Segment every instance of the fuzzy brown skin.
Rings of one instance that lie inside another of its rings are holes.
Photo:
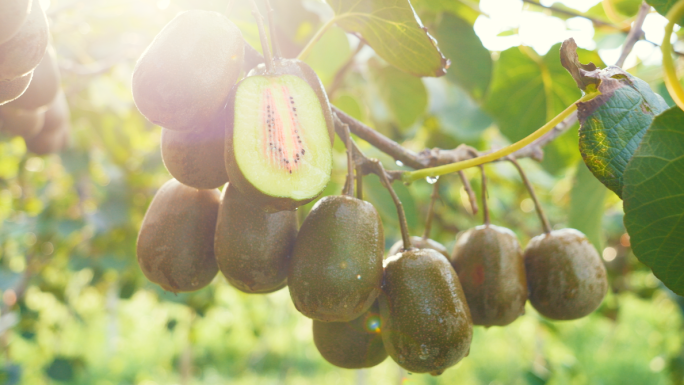
[[[458,278],[446,257],[433,249],[418,249],[398,254],[385,261],[385,274],[383,284],[383,293],[380,297],[380,312],[384,324],[381,332],[385,348],[391,357],[403,368],[413,373],[428,373],[438,375],[468,355],[473,333],[470,312]]]
[[[352,369],[369,368],[377,365],[384,361],[388,355],[384,347],[380,333],[382,324],[379,312],[379,307],[377,300],[370,309],[359,317],[349,322],[329,322],[313,321],[313,339],[318,351],[329,363],[342,368]]]
[[[239,77],[242,67],[244,52],[244,42],[240,30],[226,17],[216,12],[196,10],[182,12],[166,25],[139,59],[133,72],[132,85],[134,100],[139,110],[148,120],[167,129],[187,132],[206,126],[223,108],[231,88]]]
[[[233,148],[233,134],[235,113],[234,109],[236,93],[241,83],[238,83],[230,93],[226,109],[227,114],[226,125],[225,165],[231,182],[246,196],[255,204],[260,206],[265,212],[275,212],[287,210],[294,210],[298,207],[310,202],[317,198],[323,190],[316,195],[308,198],[299,200],[287,197],[268,196],[256,188],[247,180],[238,165]],[[286,59],[274,61],[274,74],[267,74],[265,65],[261,64],[251,71],[249,76],[269,76],[294,75],[303,79],[311,86],[318,98],[322,108],[332,145],[335,136],[332,114],[327,96],[320,80],[312,69],[306,64],[298,60]]]
[[[382,262],[384,247],[384,237],[382,223],[378,213],[370,203],[349,196],[328,196],[323,198],[314,206],[301,227],[294,248],[288,278],[290,294],[296,308],[307,317],[324,322],[347,322],[357,318],[370,307],[379,294],[383,271]]]
[[[527,286],[522,251],[516,236],[508,229],[492,225],[484,225],[459,233],[451,262],[458,275],[471,312],[473,324],[485,326],[501,326],[508,325],[525,312],[524,308],[527,297]]]
[[[0,81],[0,106],[4,105],[18,98],[26,91],[29,86],[33,76],[33,71],[25,75],[11,80]]]
[[[425,239],[421,237],[415,236],[411,236],[410,241],[412,246],[418,249],[425,249],[427,248],[435,250],[439,252],[443,255],[448,258],[450,257],[447,249],[442,244],[431,239]],[[403,240],[399,240],[388,250],[387,256],[390,257],[401,252],[405,251],[403,247]]]
[[[26,20],[31,10],[32,0],[3,0],[0,4],[0,44],[6,42],[16,34]]]
[[[34,0],[31,10],[26,20],[15,34],[8,40],[0,45],[0,81],[5,80],[11,80],[27,74],[36,68],[42,59],[48,44],[48,25],[46,16],[37,0]]]
[[[44,122],[41,128],[37,134],[31,137],[25,137],[27,149],[33,153],[39,155],[44,155],[59,152],[63,150],[68,146],[70,139],[70,110],[65,96],[61,91],[55,100],[44,114]]]
[[[296,212],[287,211],[269,214],[248,202],[233,185],[228,183],[222,193],[214,242],[214,250],[220,270],[230,283],[241,291],[248,293],[269,293],[287,286],[287,277],[290,258],[297,235],[298,222]]]
[[[165,166],[172,176],[185,185],[199,189],[212,189],[223,185],[229,181],[225,167],[224,160],[225,116],[220,112],[212,123],[195,131],[187,132],[174,131],[163,128],[161,138],[161,155]]]
[[[137,241],[137,258],[142,271],[149,280],[172,292],[183,292],[199,290],[209,284],[219,271],[214,256],[213,243],[220,195],[218,190],[198,190],[184,185],[174,179],[165,183],[158,191],[152,201],[144,217]]]
[[[524,255],[530,302],[539,313],[548,318],[556,320],[571,320],[581,318],[596,310],[601,303],[607,291],[608,286],[605,267],[597,251],[582,233],[574,229],[553,230],[550,234],[543,234],[533,238],[526,247]]]
[[[53,49],[48,49],[40,63],[33,72],[33,78],[27,90],[19,98],[8,104],[13,107],[28,110],[47,109],[50,104],[56,99],[60,89],[60,75],[54,55]]]
[[[0,130],[9,134],[21,136],[25,138],[33,138],[42,130],[45,120],[45,112],[35,111],[16,109],[6,105],[0,107]]]

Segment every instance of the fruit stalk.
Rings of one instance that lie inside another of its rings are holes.
[[[354,166],[352,140],[348,125],[344,124],[345,135],[341,138],[345,144],[346,149],[347,161],[347,177],[346,179],[344,195],[350,196],[354,196]]]
[[[482,202],[483,214],[484,224],[489,227],[490,223],[490,216],[488,207],[487,202],[487,179],[483,164],[478,167],[480,167],[482,178],[482,192],[481,190],[482,198]]]
[[[468,196],[471,207],[472,213],[474,215],[478,213],[479,209],[477,203],[477,199],[471,185],[464,172],[461,169],[458,173],[461,180],[463,184],[463,187],[466,192]]]
[[[519,173],[524,184],[529,192],[530,196],[534,203],[536,211],[542,224],[544,231],[547,234],[551,233],[552,229],[549,222],[547,217],[539,201],[535,191],[524,171],[517,161],[514,157],[509,157],[508,160],[515,166]]]
[[[263,53],[265,59],[265,63],[268,73],[273,73],[273,58],[271,52],[269,48],[267,37],[264,26],[263,21],[263,17],[260,12],[257,5],[255,0],[251,0],[252,14],[257,24],[258,29]]]
[[[378,159],[372,159],[370,160],[374,173],[379,176],[382,183],[389,192],[396,207],[398,215],[404,249],[408,251],[411,247],[410,237],[405,214],[402,203],[396,194],[396,193],[392,187],[384,168]]]
[[[433,189],[426,219],[425,223],[425,227],[423,235],[423,239],[427,240],[430,235],[434,213],[434,206],[436,201],[439,196],[439,180],[433,184]]]
[[[402,180],[405,184],[409,184],[417,180],[432,177],[444,175],[498,160],[515,152],[532,143],[548,132],[577,110],[577,104],[590,101],[601,93],[598,91],[586,94],[536,131],[519,141],[515,143],[486,155],[437,167],[427,168],[411,172],[407,172],[402,175]]]
[[[363,172],[362,167],[357,165],[356,168],[356,195],[357,199],[363,200]]]
[[[282,56],[281,50],[276,37],[275,29],[274,14],[275,12],[269,0],[265,0],[266,5],[268,9],[268,25],[271,39],[271,43],[273,55],[274,58],[281,58]]]
[[[684,109],[684,90],[678,80],[674,61],[672,57],[672,47],[670,40],[673,30],[676,21],[684,17],[684,0],[679,0],[668,12],[666,17],[669,21],[665,28],[665,33],[661,47],[663,57],[664,81],[670,95],[680,109]]]

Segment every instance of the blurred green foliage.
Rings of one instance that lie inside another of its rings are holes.
[[[134,62],[156,34],[178,11],[195,8],[225,12],[227,3],[219,0],[182,0],[92,1],[46,0],[52,35],[72,113],[74,144],[67,152],[42,158],[27,154],[22,139],[3,136],[0,142],[0,292],[3,302],[0,318],[0,384],[156,385],[177,384],[550,384],[681,384],[684,377],[684,351],[682,347],[682,300],[665,289],[647,268],[634,259],[622,223],[622,206],[618,198],[590,176],[579,158],[575,129],[553,144],[543,164],[527,159],[520,160],[556,228],[573,225],[585,231],[599,249],[612,248],[606,263],[613,289],[599,310],[583,320],[549,323],[528,306],[527,314],[505,328],[476,328],[470,356],[440,377],[407,374],[389,359],[371,370],[354,371],[335,368],[320,357],[311,338],[311,321],[294,310],[286,289],[269,295],[246,295],[235,290],[219,275],[210,286],[198,292],[172,295],[146,280],[136,264],[135,241],[142,218],[157,188],[170,178],[161,161],[159,149],[160,130],[138,114],[129,89]],[[407,80],[365,46],[340,84],[335,85],[335,76],[353,54],[359,39],[333,27],[306,58],[329,89],[333,103],[408,148],[419,152],[427,147],[452,148],[463,142],[481,149],[503,146],[536,128],[579,96],[570,76],[560,68],[556,48],[542,58],[531,56],[529,47],[484,56],[473,32],[456,35],[450,28],[467,29],[475,21],[474,1],[416,0],[412,3],[429,29],[436,27],[444,53],[455,55],[465,46],[477,52],[464,58],[452,57],[458,76]],[[513,228],[523,245],[541,229],[525,189],[512,165],[503,162],[487,165],[492,223]],[[431,237],[452,249],[456,233],[482,223],[481,215],[472,215],[465,190],[457,176],[441,177]],[[276,9],[278,33],[286,56],[296,56],[321,25],[329,10],[318,1],[271,0]],[[423,182],[407,186],[395,184],[413,234],[421,235],[433,186]],[[380,212],[385,228],[387,248],[400,238],[395,208],[375,175],[364,179],[364,195]],[[339,194],[345,179],[346,161],[343,144],[336,139],[333,178],[323,195]],[[231,17],[256,48],[258,39],[246,2],[236,0]],[[403,167],[362,140],[356,141],[368,156],[381,159],[389,170]],[[479,170],[465,171],[478,195],[480,190]],[[542,75],[551,73],[553,95],[547,93]],[[653,69],[641,64],[634,70],[646,74]],[[299,209],[301,222],[313,203]],[[468,77],[469,68],[477,69],[476,76]],[[478,103],[488,94],[485,109]],[[529,92],[513,95],[521,86]],[[523,74],[506,72],[515,67]],[[473,61],[461,67],[460,60]]]

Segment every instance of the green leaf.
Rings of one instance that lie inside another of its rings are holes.
[[[426,111],[428,100],[427,91],[421,79],[400,71],[394,67],[389,66],[385,67],[377,67],[371,66],[371,70],[373,81],[377,85],[379,92],[381,98],[399,125],[403,128],[407,128],[414,124]]]
[[[339,28],[333,27],[328,30],[322,37],[318,44],[315,45],[312,50],[305,59],[305,62],[311,66],[325,86],[331,85],[337,72],[345,63],[351,55],[351,51],[348,39],[344,31]]]
[[[602,222],[605,206],[606,195],[607,189],[592,174],[583,162],[579,162],[570,194],[570,201],[568,225],[570,228],[574,228],[584,233],[592,244],[600,251],[602,250],[603,238],[603,229]]]
[[[412,0],[411,3],[418,13],[422,14],[427,11],[435,13],[448,12],[466,19],[469,23],[473,24],[477,18],[481,13],[477,8],[478,2],[471,0],[460,1],[458,0]],[[464,2],[470,3],[467,6]]]
[[[358,33],[374,49],[377,54],[389,63],[405,72],[417,76],[444,76],[449,63],[440,52],[435,40],[427,33],[408,0],[328,0],[328,4],[332,7],[336,15],[332,21],[350,33]]]
[[[664,16],[665,16],[672,6],[676,4],[678,0],[646,0],[646,2],[654,8],[655,8],[657,12]],[[683,19],[679,21],[678,20],[677,24],[684,25],[684,19]]]
[[[463,19],[451,14],[444,14],[440,23],[435,30],[435,34],[444,53],[452,61],[447,73],[446,78],[465,89],[476,100],[482,100],[485,96],[491,80],[493,64],[490,53],[482,44],[481,40],[475,33],[471,24]]]
[[[673,107],[655,118],[626,169],[624,176],[624,224],[629,234],[633,252],[641,262],[650,267],[655,275],[668,287],[680,295],[684,295],[684,113],[677,107]]]
[[[635,16],[638,12],[642,2],[642,0],[604,0],[604,3],[606,3],[616,12],[621,16],[628,18]]]
[[[431,111],[439,120],[439,129],[462,142],[465,142],[472,145],[480,139],[484,130],[492,124],[492,120],[468,95],[465,91],[442,79],[437,79],[433,80],[426,80],[430,96]],[[435,144],[439,147],[445,148],[444,144]]]

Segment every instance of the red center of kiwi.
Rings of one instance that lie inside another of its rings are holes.
[[[291,174],[293,170],[297,170],[306,152],[300,136],[301,128],[297,112],[297,105],[294,98],[285,85],[277,85],[273,87],[266,87],[263,92],[262,118],[265,141],[262,150],[264,155],[272,166],[286,170]],[[286,104],[286,108],[278,108],[277,104]],[[283,110],[287,110],[285,114],[281,114]]]

